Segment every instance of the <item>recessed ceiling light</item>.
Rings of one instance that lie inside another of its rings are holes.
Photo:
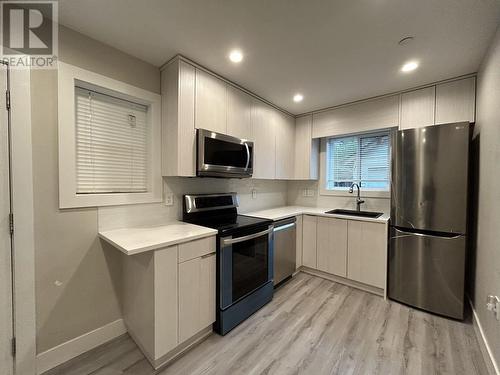
[[[414,61],[411,61],[404,64],[401,69],[402,72],[410,72],[418,68],[419,65],[418,62]]]
[[[232,62],[237,63],[241,62],[243,59],[243,55],[241,51],[239,50],[232,50],[229,55],[229,58]]]
[[[298,93],[293,96],[293,101],[296,102],[301,102],[303,99],[303,95]]]

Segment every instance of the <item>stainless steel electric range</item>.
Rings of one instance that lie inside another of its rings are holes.
[[[270,220],[237,214],[238,200],[236,193],[220,194],[185,195],[183,201],[183,221],[216,229],[218,230],[217,241],[217,308],[214,329],[219,334],[224,335],[273,299],[273,222]]]

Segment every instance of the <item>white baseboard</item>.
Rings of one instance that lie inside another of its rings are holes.
[[[37,374],[41,374],[59,365],[115,338],[127,332],[123,319],[119,319],[115,321],[63,343],[37,355]]]
[[[487,366],[490,373],[500,375],[500,371],[499,366],[494,357],[493,352],[489,345],[481,324],[473,305],[471,300],[469,298],[469,302],[472,310],[473,316],[473,327],[480,346]]]

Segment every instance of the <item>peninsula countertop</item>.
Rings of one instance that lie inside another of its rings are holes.
[[[131,255],[175,245],[206,237],[217,235],[217,230],[205,227],[178,221],[173,221],[161,225],[144,227],[122,228],[99,232],[99,237],[106,241],[127,255]]]

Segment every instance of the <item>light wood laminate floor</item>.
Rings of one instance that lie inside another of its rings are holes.
[[[224,337],[213,334],[199,345],[167,367],[156,372],[163,375],[178,374],[215,374],[219,375],[256,374],[434,374],[487,374],[486,368],[471,325],[431,315],[359,290],[303,273],[299,274],[276,292],[273,301]],[[107,375],[130,374],[139,375],[156,374],[129,336],[125,335],[50,371],[45,374],[92,374]]]

